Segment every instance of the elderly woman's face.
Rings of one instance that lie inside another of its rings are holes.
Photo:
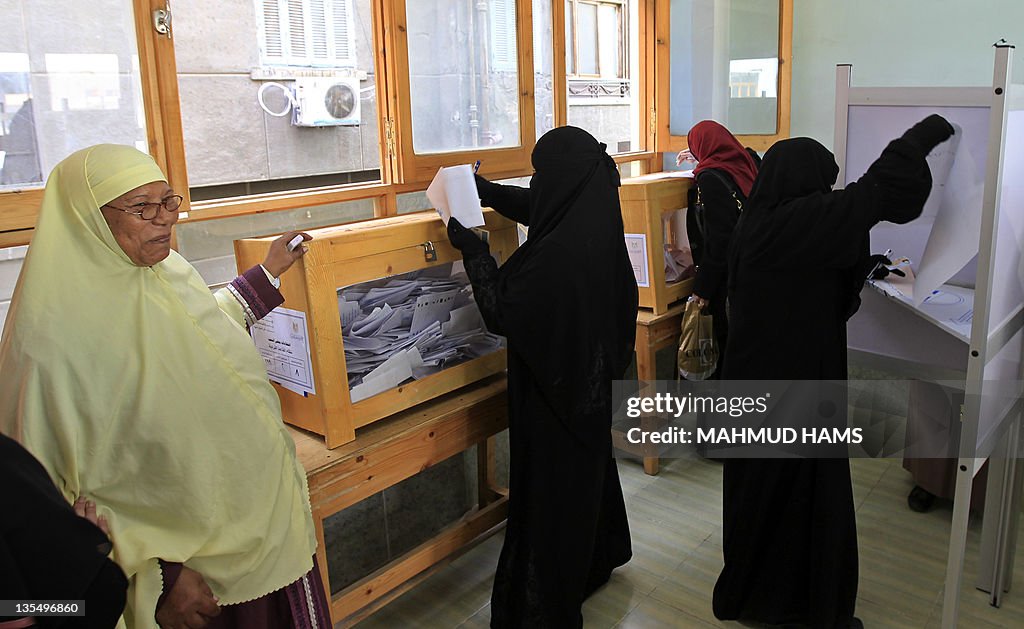
[[[166,182],[156,181],[136,188],[102,206],[101,211],[117,242],[128,257],[136,266],[152,266],[169,256],[170,248],[171,229],[178,219],[178,211],[169,212],[162,208],[152,220],[143,220],[139,215],[127,213],[121,210],[140,211],[145,203],[160,203],[174,194]]]

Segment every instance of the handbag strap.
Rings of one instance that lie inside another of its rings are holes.
[[[712,175],[722,182],[729,191],[737,205],[738,210],[742,213],[743,207],[743,203],[737,192],[735,184],[715,169],[709,169],[704,171],[702,171]],[[701,193],[699,183],[697,186],[697,194],[696,203],[701,205]]]

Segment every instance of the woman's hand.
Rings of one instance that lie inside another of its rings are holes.
[[[263,267],[276,278],[280,276],[291,267],[296,260],[303,256],[308,248],[302,243],[292,251],[287,250],[288,243],[297,235],[301,235],[304,242],[313,239],[307,232],[289,231],[273,241],[268,251]]]
[[[677,154],[676,161],[676,166],[681,166],[685,162],[691,162],[696,164],[698,160],[694,156],[688,148],[681,151]]]
[[[696,302],[699,308],[703,309],[707,307],[709,303],[707,300],[695,294],[693,294],[689,297],[689,301],[693,301]]]
[[[480,238],[471,230],[466,228],[455,217],[450,217],[447,227],[447,231],[449,239],[452,245],[462,253],[464,257],[471,257],[479,255],[484,255],[489,253],[489,245]]]
[[[82,497],[78,497],[72,506],[77,515],[86,519],[95,525],[109,538],[111,537],[108,523],[105,517],[96,515],[96,504]]]
[[[181,572],[171,591],[167,594],[162,605],[157,609],[155,617],[158,625],[164,629],[200,629],[206,626],[210,619],[220,614],[218,601],[203,578],[198,572],[182,566]]]

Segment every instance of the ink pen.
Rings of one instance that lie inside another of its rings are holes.
[[[473,172],[475,175],[478,171],[481,164],[481,160],[476,160],[476,161],[473,168]]]

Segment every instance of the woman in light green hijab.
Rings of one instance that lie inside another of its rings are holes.
[[[304,471],[296,460],[294,446],[282,423],[279,402],[245,326],[268,310],[265,286],[302,254],[302,248],[290,253],[284,245],[295,233],[280,238],[265,264],[247,273],[214,296],[195,270],[170,247],[170,235],[180,201],[151,157],[128,146],[98,145],[75,153],[57,166],[49,177],[36,231],[15,290],[0,347],[0,430],[17,438],[41,461],[69,502],[82,496],[96,503],[98,514],[107,518],[114,543],[113,557],[131,580],[123,624],[130,627],[180,626],[230,626],[233,612],[270,599],[269,594],[309,603],[291,624],[328,626],[313,560],[316,544]],[[161,566],[181,573],[173,587]]]

